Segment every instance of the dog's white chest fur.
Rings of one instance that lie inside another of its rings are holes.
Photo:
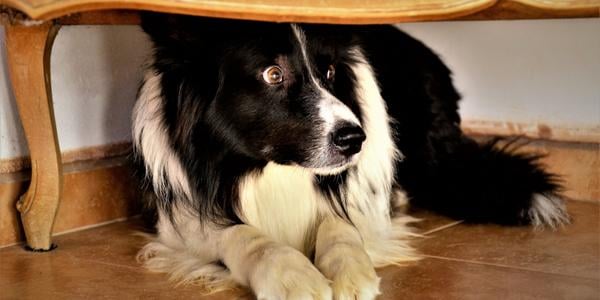
[[[312,250],[312,241],[316,232],[319,205],[323,205],[325,199],[320,199],[321,195],[316,189],[314,182],[314,175],[304,169],[293,166],[282,166],[274,163],[270,163],[259,173],[249,175],[240,183],[240,200],[243,217],[245,223],[255,226],[274,240],[291,246],[307,254]]]

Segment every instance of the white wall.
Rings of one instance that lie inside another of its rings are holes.
[[[417,37],[436,50],[453,71],[456,85],[463,96],[461,111],[464,119],[503,121],[522,123],[543,123],[558,127],[575,128],[591,128],[600,126],[600,19],[525,21],[448,22],[401,24],[400,28]]]
[[[572,20],[461,22],[446,22],[401,24],[400,27],[424,41],[437,51],[454,71],[456,84],[463,95],[462,110],[463,118],[467,119],[533,123],[541,122],[550,126],[600,128],[600,19],[576,19]],[[117,142],[130,139],[129,117],[140,77],[140,66],[149,52],[148,41],[136,26],[107,26],[101,27],[77,26],[62,28],[56,40],[52,57],[52,81],[57,125],[62,150],[68,150]],[[25,155],[27,151],[11,92],[5,63],[4,32],[0,30],[0,159]]]
[[[60,31],[55,41],[51,59],[51,74],[55,116],[60,143],[62,150],[69,150],[130,140],[130,116],[141,75],[141,67],[145,58],[149,55],[149,43],[145,36],[137,26],[64,26]],[[4,33],[3,28],[0,34],[0,132],[0,159],[26,155],[27,147],[17,113],[7,74]]]

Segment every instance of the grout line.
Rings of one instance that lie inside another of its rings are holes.
[[[597,278],[584,277],[575,275],[551,272],[529,268],[527,268],[516,266],[506,265],[486,262],[470,260],[439,256],[433,255],[421,254],[421,257],[448,261],[479,265],[485,266],[517,270],[532,272],[536,273],[540,273],[557,276],[562,276],[588,280],[595,280],[600,282],[600,280]]]
[[[24,243],[22,240],[21,242],[17,242],[9,244],[3,245],[0,246],[0,250],[1,250],[5,248],[16,246],[23,245]]]
[[[121,264],[113,263],[100,260],[92,259],[88,258],[84,258],[73,256],[68,257],[73,260],[81,261],[89,263],[93,263],[105,265],[118,268],[125,268],[130,270],[139,271],[142,266],[142,265],[138,266],[134,266]],[[132,258],[132,261],[137,262],[136,258]]]
[[[459,220],[436,228],[430,230],[420,234],[424,236],[440,231],[441,231],[454,226],[460,224],[464,222],[463,220]]]
[[[124,217],[111,220],[103,222],[75,228],[56,233],[52,235],[54,237],[61,236],[66,234],[73,233],[86,230],[91,229],[102,226],[125,221],[131,218],[135,217],[135,214],[134,216],[128,217]]]

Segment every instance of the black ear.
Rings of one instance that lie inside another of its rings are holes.
[[[151,38],[157,46],[168,44],[190,43],[196,41],[203,36],[203,31],[209,26],[210,19],[182,15],[168,14],[149,12],[145,12],[141,14],[141,27]]]
[[[149,35],[154,47],[154,68],[162,72],[178,72],[193,73],[195,69],[202,69],[207,74],[212,74],[209,70],[214,69],[214,64],[218,55],[223,49],[223,35],[211,33],[219,28],[218,23],[223,22],[215,19],[172,14],[168,14],[149,12],[143,12],[141,15],[141,27]]]
[[[206,40],[212,43],[222,41],[226,39],[230,40],[241,36],[245,36],[245,32],[249,29],[266,23],[248,21],[221,19],[182,15],[147,12],[141,13],[141,24],[142,28],[152,39],[157,46],[177,44],[182,44],[198,46],[206,45]]]

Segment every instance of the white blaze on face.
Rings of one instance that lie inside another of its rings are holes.
[[[360,122],[354,113],[346,105],[325,90],[326,94],[321,96],[323,96],[319,104],[319,115],[325,123],[325,127],[326,132],[330,132],[337,123],[343,122],[347,122],[355,124],[360,127]]]
[[[320,100],[318,105],[319,115],[325,124],[324,129],[324,135],[326,136],[334,129],[335,124],[344,122],[353,123],[360,127],[360,122],[354,113],[348,107],[319,84],[314,75],[308,56],[306,46],[306,38],[301,28],[294,24],[291,25],[291,26],[300,46],[303,60],[309,77],[319,94]]]
[[[355,164],[358,159],[358,153],[349,159],[342,159],[339,154],[332,150],[331,134],[335,128],[336,124],[349,123],[361,126],[360,122],[356,115],[342,102],[320,85],[315,76],[307,53],[306,38],[301,28],[293,24],[291,26],[300,48],[305,68],[310,82],[318,93],[319,101],[318,105],[319,116],[324,124],[320,127],[321,132],[317,147],[312,152],[310,162],[311,168],[314,173],[324,175],[338,174],[344,170],[349,166]]]

